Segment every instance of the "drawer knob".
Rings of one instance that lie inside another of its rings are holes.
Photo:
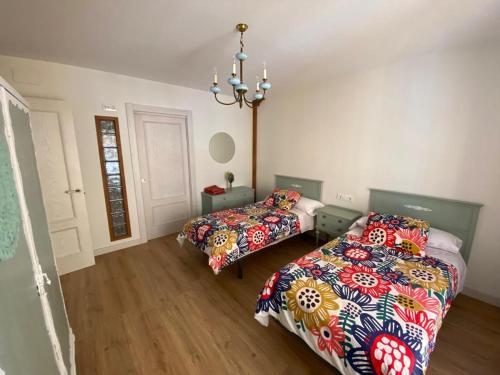
[[[338,222],[338,223],[342,223],[343,221],[339,219]]]
[[[320,224],[324,227],[325,227],[325,223]]]
[[[326,219],[326,215],[322,215],[322,218],[325,219]]]

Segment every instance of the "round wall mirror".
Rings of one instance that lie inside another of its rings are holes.
[[[233,138],[228,134],[224,132],[219,132],[212,136],[209,145],[209,151],[211,156],[216,162],[221,163],[226,163],[230,161],[233,157],[235,152],[235,144]]]

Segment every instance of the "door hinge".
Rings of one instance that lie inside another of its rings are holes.
[[[46,295],[45,285],[51,285],[51,281],[47,274],[42,271],[41,265],[37,265],[37,271],[35,275],[35,279],[38,291],[39,296],[43,296]]]

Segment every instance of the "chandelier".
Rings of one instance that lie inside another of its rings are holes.
[[[267,73],[266,64],[263,62],[263,76],[262,81],[259,81],[259,77],[257,77],[256,90],[253,96],[253,100],[247,99],[245,95],[248,90],[248,86],[244,83],[243,76],[243,63],[248,57],[244,51],[243,34],[248,29],[248,25],[243,23],[236,24],[236,30],[240,32],[240,51],[234,55],[231,76],[228,80],[228,82],[232,87],[233,91],[234,101],[227,103],[220,100],[217,95],[221,92],[221,88],[218,85],[217,69],[214,69],[214,75],[213,84],[210,88],[210,90],[214,95],[217,102],[224,105],[232,105],[238,103],[240,108],[242,108],[244,103],[251,108],[258,105],[259,102],[264,99],[266,91],[271,88],[271,84],[267,79]],[[236,70],[236,60],[239,60],[239,78],[236,71]]]

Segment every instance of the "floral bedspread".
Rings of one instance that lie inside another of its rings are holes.
[[[225,210],[194,218],[185,224],[178,236],[179,241],[187,240],[209,255],[209,264],[213,270],[217,274],[224,268],[247,255],[292,235],[300,234],[300,221],[297,215],[289,211],[267,206],[262,203],[255,203],[244,207]]]
[[[318,354],[344,374],[423,374],[427,368],[430,354],[434,348],[437,333],[454,297],[457,286],[457,273],[456,268],[431,257],[416,257],[385,246],[368,246],[361,237],[346,234],[284,267],[269,278],[259,296],[255,316],[258,321],[267,326],[270,315],[277,319],[287,328],[299,336]]]

